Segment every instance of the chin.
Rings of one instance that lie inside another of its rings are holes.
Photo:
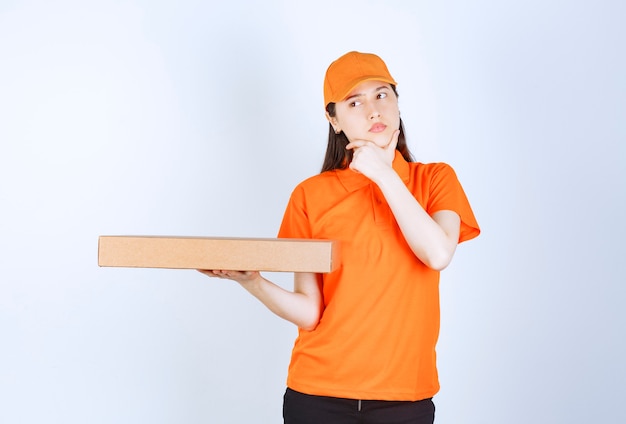
[[[382,148],[386,147],[389,143],[391,140],[391,135],[383,134],[379,134],[374,137],[371,138],[372,142],[376,144],[378,146]]]

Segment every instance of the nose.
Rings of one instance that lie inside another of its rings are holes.
[[[369,116],[368,116],[370,120],[375,119],[380,117],[380,113],[377,108],[373,107],[371,107],[369,111]]]

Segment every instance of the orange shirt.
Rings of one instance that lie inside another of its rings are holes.
[[[312,177],[299,184],[292,193],[278,236],[284,238],[334,239],[340,241],[340,265],[334,272],[323,275],[323,292],[324,310],[318,325],[313,331],[300,330],[293,349],[287,383],[291,389],[309,394],[357,399],[400,400],[418,400],[432,397],[439,390],[435,348],[439,331],[439,272],[426,267],[410,250],[380,189],[365,176],[348,169],[326,172]],[[479,235],[479,228],[465,194],[452,168],[444,163],[427,164],[407,163],[397,151],[393,166],[417,200],[429,214],[442,210],[456,211],[462,219],[459,243]]]

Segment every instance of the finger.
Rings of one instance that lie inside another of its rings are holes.
[[[396,130],[393,134],[391,139],[388,145],[387,144],[386,150],[391,151],[395,150],[397,146],[400,132],[400,130]]]
[[[368,144],[372,143],[371,141],[365,140],[355,140],[346,145],[346,149],[358,149],[358,148],[366,146]]]

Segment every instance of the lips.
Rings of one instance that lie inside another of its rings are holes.
[[[379,123],[375,123],[369,130],[369,132],[375,133],[379,133],[384,131],[387,127],[385,124]]]

